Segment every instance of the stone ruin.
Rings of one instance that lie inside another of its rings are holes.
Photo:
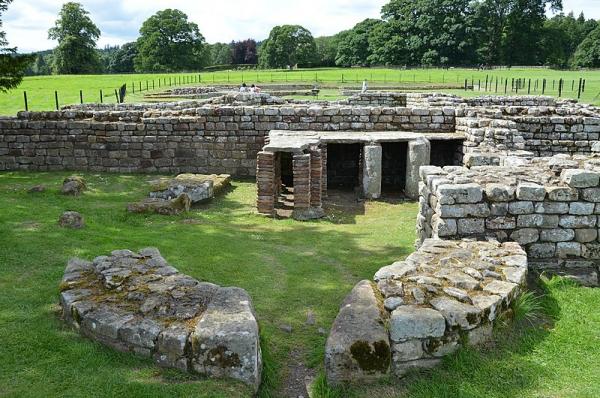
[[[192,205],[209,201],[216,195],[225,192],[231,185],[231,179],[229,175],[224,175],[181,174],[173,178],[162,178],[152,181],[150,190],[149,197],[141,201],[128,204],[127,208],[129,212],[136,213],[156,213],[164,215],[173,215],[189,211]]]
[[[587,285],[598,287],[600,207],[600,156],[600,109],[572,101],[530,96],[462,98],[447,94],[366,92],[342,101],[309,102],[237,96],[168,103],[72,106],[57,112],[20,112],[17,117],[0,119],[0,170],[80,170],[100,172],[122,172],[228,174],[239,177],[256,176],[258,213],[275,216],[284,198],[296,219],[305,220],[326,216],[323,204],[331,191],[344,189],[371,200],[400,192],[408,198],[420,201],[417,219],[417,251],[405,261],[381,269],[372,280],[359,283],[345,301],[336,320],[326,348],[326,372],[330,384],[371,381],[387,374],[403,375],[407,369],[434,366],[440,357],[466,344],[477,344],[490,338],[491,325],[506,311],[517,293],[523,290],[526,272],[557,274],[574,278]]]
[[[180,273],[163,258],[157,249],[147,248],[136,253],[128,250],[113,251],[110,255],[97,257],[91,262],[79,259],[70,259],[60,286],[60,301],[64,319],[82,334],[114,349],[152,358],[158,365],[216,378],[228,377],[240,380],[257,390],[261,380],[262,361],[259,340],[259,330],[250,297],[243,289],[232,287],[222,287],[206,282],[202,282]]]
[[[359,282],[343,302],[326,344],[325,367],[329,384],[337,386],[375,381],[390,374],[401,378],[410,369],[431,367],[440,363],[442,357],[456,351],[463,345],[478,345],[492,339],[492,325],[509,308],[511,303],[525,286],[527,273],[527,256],[517,243],[450,241],[429,239],[424,241],[420,249],[404,260],[382,268],[375,274],[373,280]]]

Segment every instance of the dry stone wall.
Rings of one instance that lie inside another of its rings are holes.
[[[539,271],[546,271],[572,277],[587,285],[597,286],[600,260],[600,242],[598,235],[600,208],[600,158],[556,156],[552,158],[531,159],[529,164],[506,167],[482,166],[469,169],[461,167],[421,167],[420,210],[417,221],[418,244],[428,238],[449,239],[471,238],[482,239],[494,238],[503,241],[515,241],[521,244],[528,253],[531,267]]]
[[[239,176],[254,176],[256,171],[256,156],[265,143],[265,137],[270,130],[365,131],[429,131],[454,132],[454,110],[438,108],[400,108],[333,106],[209,106],[186,109],[182,104],[173,104],[172,109],[157,107],[144,110],[135,106],[118,107],[117,110],[71,109],[58,112],[20,113],[18,117],[0,119],[0,170],[80,170],[84,171],[224,174]]]

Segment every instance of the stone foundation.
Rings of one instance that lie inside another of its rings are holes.
[[[525,287],[527,272],[527,255],[517,243],[446,241],[429,239],[424,241],[420,249],[405,260],[380,269],[374,276],[374,281],[363,281],[358,283],[342,304],[326,344],[325,365],[328,383],[334,386],[372,382],[391,374],[400,378],[410,369],[431,367],[440,363],[442,357],[454,352],[463,345],[479,345],[491,339],[493,326]]]
[[[91,262],[78,259],[70,259],[61,283],[60,303],[65,321],[76,328],[84,335],[120,351],[129,352],[152,358],[160,366],[175,368],[209,377],[238,379],[251,386],[256,391],[260,385],[262,365],[258,325],[254,314],[250,297],[244,290],[230,287],[226,288],[196,280],[180,273],[166,262],[157,249],[149,248],[136,253],[126,250],[113,251],[110,256],[98,257]]]

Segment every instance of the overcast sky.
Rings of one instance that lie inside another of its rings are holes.
[[[185,12],[191,19],[199,25],[201,32],[210,43],[253,38],[260,40],[266,38],[273,26],[284,24],[301,24],[310,30],[314,36],[330,35],[351,27],[362,19],[379,17],[381,8],[388,0],[184,0],[79,0],[90,13],[92,19],[103,33],[97,45],[103,47],[108,44],[122,44],[136,39],[140,27],[144,20],[159,10],[167,8],[176,8]],[[47,39],[47,31],[53,24],[64,0],[14,0],[4,16],[4,28],[11,46],[18,46],[21,52],[52,49],[57,44]],[[587,17],[600,18],[600,0],[563,0],[565,13],[572,10],[577,14],[583,10]]]

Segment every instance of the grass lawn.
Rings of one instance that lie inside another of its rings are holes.
[[[486,351],[464,350],[446,360],[443,366],[420,377],[411,376],[402,384],[390,382],[337,392],[322,387],[322,367],[325,338],[318,328],[329,329],[342,300],[356,282],[371,277],[377,269],[409,254],[413,247],[416,204],[367,203],[365,209],[350,214],[335,210],[327,220],[305,223],[288,220],[272,220],[254,214],[255,184],[237,180],[231,193],[186,215],[174,217],[129,215],[124,211],[125,203],[145,197],[147,176],[133,175],[84,174],[90,188],[81,198],[60,196],[59,186],[66,173],[4,173],[0,173],[0,360],[0,396],[14,397],[99,396],[156,397],[186,396],[207,397],[248,397],[248,391],[239,384],[220,381],[198,380],[175,371],[157,368],[149,361],[117,352],[81,337],[61,322],[58,315],[58,286],[68,258],[75,255],[88,259],[121,248],[158,247],[169,262],[192,277],[224,285],[240,286],[251,294],[259,320],[266,370],[260,397],[281,397],[296,360],[319,374],[316,397],[600,397],[600,289],[586,289],[555,280],[546,285],[543,300],[546,321],[534,327],[524,325],[499,332],[498,343]],[[86,218],[87,228],[77,231],[59,229],[57,217],[65,210],[80,211]],[[49,190],[40,194],[27,194],[29,186],[45,183]],[[315,313],[316,325],[306,325],[307,312]],[[282,330],[281,325],[291,325],[292,333]]]
[[[343,87],[359,86],[364,79],[368,79],[373,90],[378,86],[405,86],[409,91],[416,85],[424,85],[447,84],[463,86],[466,79],[478,86],[479,80],[484,87],[486,76],[491,80],[498,78],[540,80],[540,89],[534,93],[532,82],[532,94],[541,94],[541,79],[548,79],[546,95],[558,95],[558,80],[562,78],[565,82],[564,98],[577,98],[578,78],[586,78],[586,89],[581,98],[582,102],[600,104],[600,71],[562,71],[538,68],[483,71],[468,69],[412,69],[408,70],[368,68],[324,68],[289,71],[278,70],[240,71],[170,75],[156,74],[53,76],[26,77],[20,87],[5,93],[0,93],[0,115],[13,115],[24,108],[23,92],[27,90],[29,109],[36,111],[55,109],[54,91],[58,91],[60,105],[80,103],[80,90],[82,90],[84,102],[100,102],[100,89],[104,94],[104,103],[116,103],[114,91],[123,84],[128,84],[128,102],[140,102],[148,92],[158,92],[169,86],[169,78],[172,84],[189,81],[195,85],[227,84],[256,83],[263,85],[274,83],[300,83],[311,84],[317,82],[320,86]],[[474,93],[461,90],[444,89],[439,91],[450,92],[460,95],[474,95]],[[494,83],[487,94],[496,92]],[[499,85],[499,94],[503,94],[503,86]],[[476,91],[476,95],[485,94],[483,87],[481,92]],[[528,89],[523,89],[518,94],[526,94]],[[507,90],[510,94],[510,81]],[[139,93],[140,83],[143,91]],[[136,93],[131,89],[134,84]]]

